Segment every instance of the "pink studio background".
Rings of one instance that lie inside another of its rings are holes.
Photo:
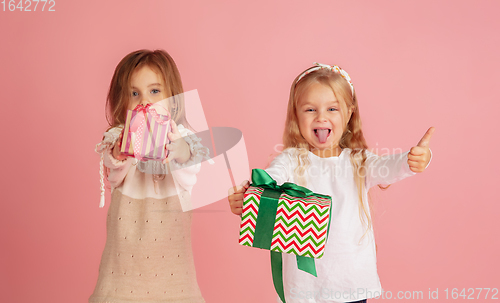
[[[105,221],[107,209],[98,209],[99,193],[98,156],[93,150],[107,125],[104,116],[105,98],[114,67],[125,54],[140,48],[164,48],[174,57],[180,70],[186,90],[198,89],[209,126],[228,126],[243,130],[251,168],[265,168],[275,145],[280,143],[290,83],[296,75],[315,61],[340,65],[350,73],[358,94],[366,137],[372,147],[406,150],[417,143],[429,126],[436,126],[436,131],[431,142],[434,158],[427,172],[393,185],[385,192],[377,190],[374,196],[379,273],[384,289],[396,296],[398,291],[423,291],[424,299],[418,302],[429,302],[427,291],[439,289],[439,299],[444,300],[445,288],[499,288],[500,229],[496,223],[500,209],[498,196],[494,192],[500,179],[500,166],[497,159],[499,119],[500,21],[497,17],[500,6],[498,1],[256,1],[247,2],[225,1],[56,1],[55,12],[0,11],[0,82],[3,102],[1,113],[3,171],[0,234],[0,291],[3,302],[86,302],[95,285],[100,258],[105,242]],[[239,218],[230,213],[226,199],[194,211],[193,244],[199,284],[207,302],[275,302],[267,252],[237,245]]]

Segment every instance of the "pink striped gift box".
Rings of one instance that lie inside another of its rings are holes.
[[[121,152],[129,156],[132,156],[142,161],[149,160],[162,160],[166,158],[167,154],[164,146],[170,142],[167,135],[170,130],[170,115],[161,115],[157,113],[153,105],[148,104],[147,106],[138,105],[134,110],[128,110],[122,139]]]

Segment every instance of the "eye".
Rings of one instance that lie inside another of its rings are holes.
[[[335,108],[329,108],[328,111],[337,111],[337,109]]]
[[[311,112],[316,111],[314,109],[310,108],[309,108],[304,111],[309,112]]]
[[[134,97],[138,96],[138,92],[133,91],[131,95]]]
[[[160,91],[161,90],[155,89],[154,89],[150,92],[153,94],[158,94]]]

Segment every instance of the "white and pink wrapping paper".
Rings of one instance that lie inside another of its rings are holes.
[[[170,142],[167,135],[170,130],[170,114],[162,101],[154,104],[149,104],[145,106],[139,105],[133,110],[128,110],[124,130],[121,147],[121,152],[134,157],[140,161],[153,160],[161,161],[167,157],[167,151],[164,146]]]

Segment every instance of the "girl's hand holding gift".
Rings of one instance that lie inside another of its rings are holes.
[[[249,188],[250,184],[248,180],[244,180],[240,185],[233,187],[231,187],[228,191],[228,199],[230,206],[232,212],[237,215],[241,215],[242,211],[244,195],[247,189]]]
[[[121,145],[123,134],[124,133],[121,133],[113,148],[112,153],[113,157],[118,160],[121,161],[125,160],[127,157],[125,154],[121,153]]]
[[[171,122],[171,132],[168,133],[168,138],[171,143],[166,145],[166,149],[170,152],[168,156],[163,162],[164,164],[169,162],[173,160],[180,164],[187,162],[191,156],[190,147],[182,137],[178,130],[177,125],[172,119]]]
[[[435,127],[430,127],[422,138],[417,145],[411,148],[408,157],[408,164],[411,171],[418,173],[423,172],[426,168],[430,161],[432,155],[429,146],[431,137],[435,130]]]

